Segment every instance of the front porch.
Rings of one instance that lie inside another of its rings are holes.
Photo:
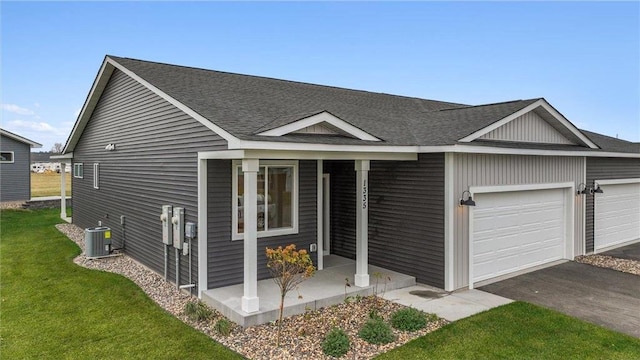
[[[356,271],[356,261],[334,255],[324,256],[324,269],[317,271],[315,275],[301,284],[297,292],[293,291],[288,294],[285,300],[284,317],[303,313],[308,309],[313,310],[341,303],[345,300],[345,296],[365,296],[415,285],[417,280],[413,277],[372,265],[368,265],[368,272],[371,276],[370,286],[358,287],[353,284],[354,275]],[[234,285],[203,291],[201,298],[204,302],[219,310],[226,317],[244,327],[251,326],[277,320],[279,312],[280,297],[279,289],[272,279],[264,279],[257,282],[257,295],[260,299],[259,310],[251,313],[244,312],[242,308],[243,284]],[[345,279],[349,279],[350,287],[345,287]]]

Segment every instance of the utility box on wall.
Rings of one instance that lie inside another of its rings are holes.
[[[102,257],[109,256],[111,252],[111,229],[108,227],[95,227],[85,229],[85,251],[87,258],[97,258]]]

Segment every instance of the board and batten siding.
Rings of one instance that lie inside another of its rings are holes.
[[[511,121],[480,137],[481,139],[490,140],[497,140],[517,142],[550,143],[555,144],[574,144],[541,117],[534,112],[531,111]]]
[[[584,182],[585,164],[585,159],[580,157],[535,156],[517,155],[469,154],[453,154],[453,198],[448,200],[457,205],[463,191],[467,190],[473,186],[484,186],[517,185],[574,182],[576,187]],[[468,286],[469,262],[469,213],[467,207],[455,205],[453,211],[453,248],[454,290]],[[574,255],[584,254],[583,244],[584,234],[583,218],[584,210],[584,195],[575,197],[575,204]]]
[[[369,263],[381,267],[416,277],[417,282],[443,288],[444,284],[444,154],[420,154],[417,161],[372,161],[369,176],[369,204],[368,215]],[[355,170],[353,161],[325,161],[325,172],[330,173],[331,189],[331,252],[344,257],[355,258],[355,206],[356,202],[355,189]]]
[[[244,240],[232,240],[232,160],[208,160],[207,169],[208,183],[208,233],[208,288],[215,288],[242,283],[244,271]],[[299,185],[299,195],[298,230],[297,234],[258,238],[257,254],[258,264],[258,279],[265,279],[270,277],[266,264],[265,247],[273,248],[293,244],[299,249],[305,249],[309,252],[310,244],[317,244],[317,211],[316,207],[317,191],[317,166],[315,160],[300,160],[298,169]],[[317,263],[317,252],[310,253],[313,263]]]
[[[94,227],[100,223],[111,228],[115,247],[121,247],[126,237],[125,252],[154,271],[160,273],[164,272],[164,245],[161,239],[162,234],[160,216],[162,204],[185,208],[185,221],[197,222],[197,155],[199,151],[210,151],[227,148],[226,141],[186,114],[117,69],[112,75],[74,150],[73,163],[83,163],[84,178],[73,178],[73,222],[81,228]],[[197,285],[197,241],[192,241],[192,281]],[[180,284],[188,284],[188,256],[181,256]],[[169,248],[169,280],[175,282],[175,248]],[[93,189],[93,163],[99,163],[99,189]],[[104,148],[108,144],[115,144],[115,151],[108,151]],[[120,225],[120,215],[125,215],[125,228]]]
[[[2,135],[0,135],[0,150],[4,152],[13,152],[14,159],[13,163],[0,163],[0,201],[7,201],[30,200],[30,189],[30,145]]]
[[[619,179],[640,178],[640,159],[622,158],[588,157],[586,160],[586,183],[588,187],[594,187],[594,181],[601,180]],[[594,250],[594,196],[586,196],[585,240],[586,244],[586,252],[591,254]]]

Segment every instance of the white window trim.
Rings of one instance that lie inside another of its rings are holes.
[[[74,162],[72,172],[73,170],[73,177],[76,178],[83,179],[84,175],[83,163],[75,163]],[[77,171],[77,167],[78,169],[82,169],[82,171]],[[80,173],[79,175],[77,174]]]
[[[258,231],[257,236],[260,238],[287,235],[298,234],[298,217],[299,205],[298,201],[299,195],[299,177],[298,172],[299,164],[298,160],[268,160],[263,161],[261,160],[258,166],[290,166],[293,168],[292,215],[292,227],[288,228],[281,228],[274,230]],[[244,240],[244,233],[238,233],[238,207],[237,203],[238,185],[237,179],[238,175],[238,168],[243,164],[239,159],[232,161],[232,192],[231,196],[232,202],[232,240]]]
[[[99,176],[100,174],[99,163],[94,163],[93,166],[93,188],[95,189],[99,189]]]
[[[14,163],[15,161],[15,155],[14,151],[0,151],[2,153],[10,153],[11,155],[11,161],[1,160],[0,159],[0,163]]]

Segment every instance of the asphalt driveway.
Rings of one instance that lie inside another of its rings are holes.
[[[640,276],[574,262],[568,262],[484,286],[478,289],[514,300],[525,301],[553,309],[577,318],[640,338]]]

